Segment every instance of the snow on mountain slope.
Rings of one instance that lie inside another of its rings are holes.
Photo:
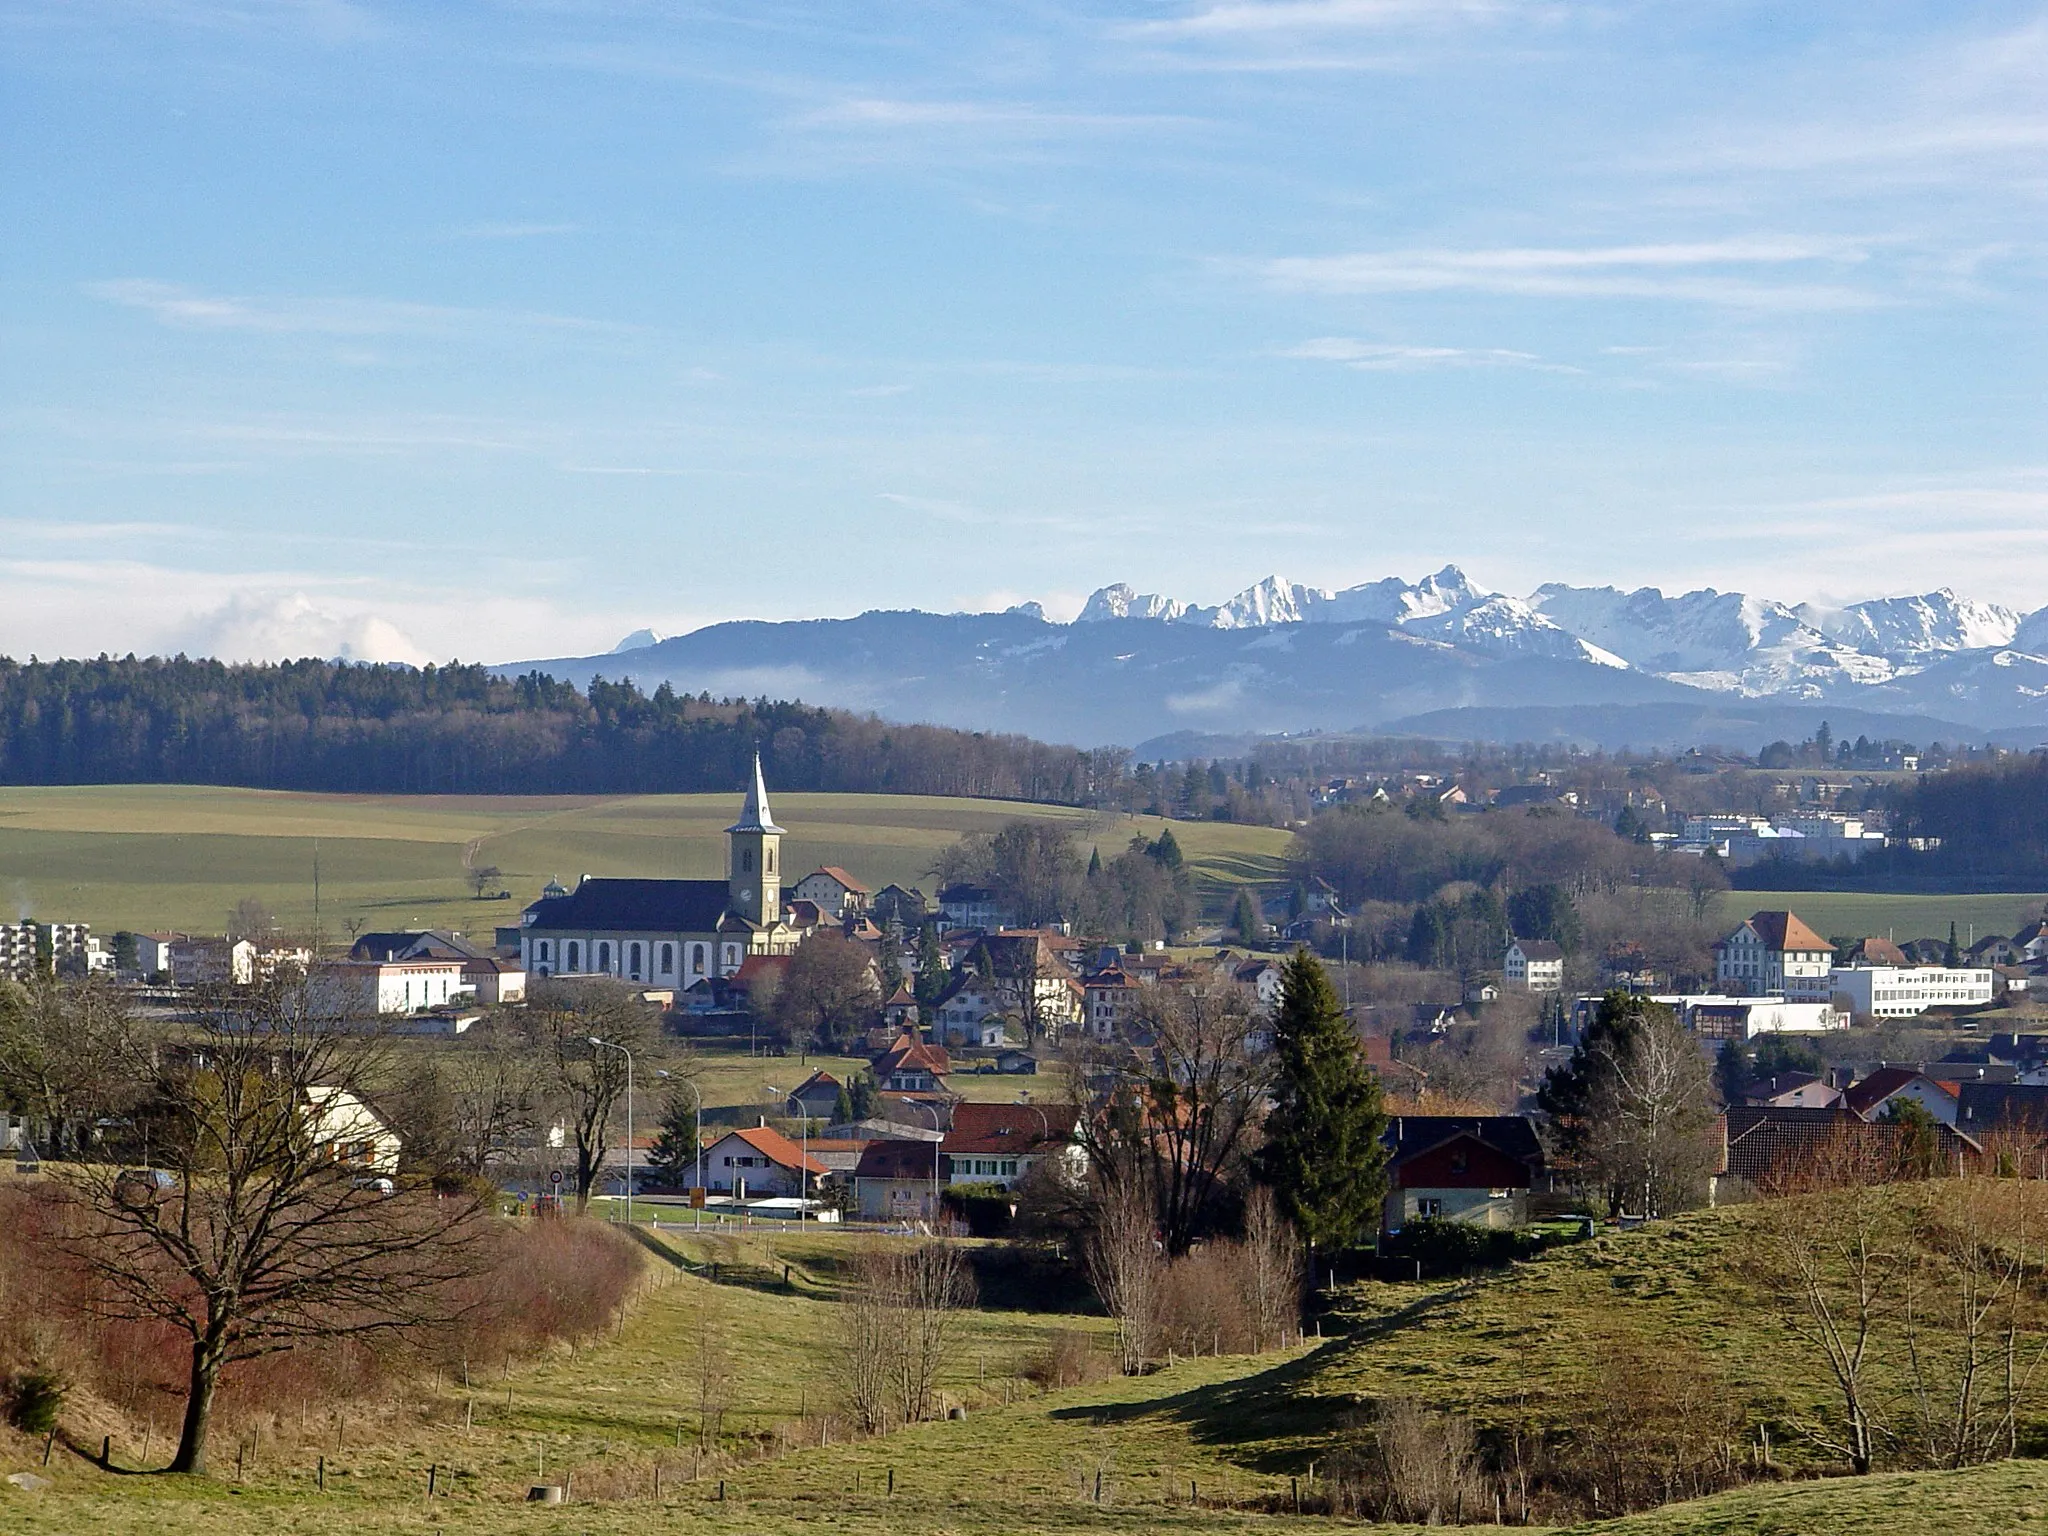
[[[1787,605],[1746,594],[1703,589],[1669,598],[1651,586],[1625,593],[1613,587],[1583,588],[1550,583],[1533,594],[1531,606],[1564,629],[1629,661],[1633,666],[1699,686],[1754,695],[1790,691],[1807,698],[1830,687],[1876,683],[1892,677],[1898,669],[1883,657],[1869,655],[1816,629]]]
[[[1626,670],[1630,664],[1623,658],[1575,636],[1519,599],[1498,595],[1434,616],[1413,619],[1401,627],[1408,632],[1460,644],[1497,656],[1541,656],[1585,661]]]
[[[2048,657],[2048,607],[2044,607],[2022,620],[2017,628],[2010,646],[2015,650],[2034,655]]]
[[[1826,615],[1802,604],[1800,616],[1828,635],[1866,652],[1904,663],[1958,650],[2001,648],[2013,644],[2022,616],[2001,606],[1962,597],[1945,587],[1923,595],[1878,599],[1852,605],[1836,614]]]
[[[1097,622],[1127,619],[1149,619],[1178,620],[1187,612],[1188,604],[1155,594],[1139,594],[1128,584],[1119,583],[1099,589],[1091,595],[1076,622]]]

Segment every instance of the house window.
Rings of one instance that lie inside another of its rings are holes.
[[[630,945],[628,952],[628,965],[630,978],[634,980],[641,980],[642,952],[642,947],[639,942],[635,942]]]
[[[1420,1218],[1433,1218],[1442,1216],[1442,1202],[1440,1198],[1426,1197],[1416,1199],[1416,1216]]]
[[[706,961],[704,944],[697,944],[692,947],[692,971],[700,974],[704,971]]]

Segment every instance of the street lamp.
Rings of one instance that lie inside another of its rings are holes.
[[[633,1132],[633,1082],[634,1070],[632,1052],[623,1045],[593,1037],[585,1037],[593,1047],[617,1049],[626,1057],[627,1073],[626,1114],[626,1150],[625,1167],[626,1189],[626,1221],[629,1226],[633,1223]]]
[[[790,1102],[795,1102],[801,1117],[802,1150],[799,1169],[800,1181],[799,1219],[800,1227],[804,1224],[808,1197],[808,1113],[804,1104],[771,1083],[763,1085],[783,1100],[785,1109]]]
[[[694,1078],[683,1078],[684,1082],[691,1088],[695,1121],[695,1171],[694,1188],[708,1195],[703,1177],[702,1107],[701,1088]],[[693,1203],[693,1226],[701,1228],[702,1207]],[[665,1080],[671,1079],[671,1074],[665,1070],[658,1070],[658,1076]]]
[[[938,1189],[939,1181],[940,1153],[944,1132],[938,1107],[920,1099],[905,1099],[905,1103],[911,1107],[932,1112],[935,1134],[933,1146],[931,1193],[928,1209],[928,1215],[933,1224],[933,1231],[936,1236],[936,1223],[939,1204]]]

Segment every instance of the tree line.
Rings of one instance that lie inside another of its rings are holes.
[[[972,796],[1082,805],[1100,803],[1126,772],[1127,753],[1046,745],[1028,738],[910,725],[789,701],[722,699],[596,678],[583,691],[539,672],[509,679],[476,664],[412,669],[309,660],[262,664],[131,657],[23,663],[0,657],[0,782],[11,784],[198,783],[304,791],[402,793],[672,793],[729,789],[743,778],[757,749],[776,785],[787,789]]]

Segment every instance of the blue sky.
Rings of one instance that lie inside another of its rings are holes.
[[[1211,602],[1272,571],[1330,586],[1461,563],[1482,584],[1522,593],[1544,580],[1725,587],[1833,601],[1947,585],[2027,610],[2048,604],[2048,446],[2044,446],[2043,213],[2048,196],[2048,7],[1957,3],[1523,3],[1519,0],[1155,0],[1151,3],[547,3],[399,7],[341,0],[0,1],[0,346],[0,653],[160,650],[499,659],[604,648],[631,627],[1044,601],[1058,615],[1113,579]]]

